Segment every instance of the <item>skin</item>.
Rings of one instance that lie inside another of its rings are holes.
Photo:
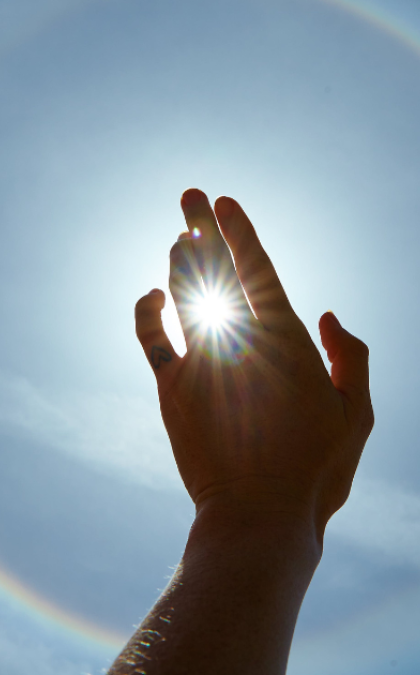
[[[368,350],[365,344],[345,330],[330,311],[322,316],[319,323],[322,342],[332,366],[329,374],[305,327],[294,312],[273,267],[244,211],[232,198],[220,197],[212,209],[205,194],[193,188],[184,193],[181,202],[188,228],[171,250],[170,290],[174,298],[187,343],[187,353],[182,358],[177,355],[162,327],[161,312],[166,298],[158,288],[139,300],[136,307],[136,332],[156,376],[162,415],[180,473],[197,511],[181,564],[167,589],[111,669],[110,675],[143,674],[148,675],[273,674],[284,673],[300,605],[320,558],[325,527],[330,517],[346,502],[363,448],[374,424],[369,391]],[[229,329],[235,341],[215,336],[192,320],[191,300],[202,291],[202,281],[209,292],[221,285],[229,298],[233,317]]]

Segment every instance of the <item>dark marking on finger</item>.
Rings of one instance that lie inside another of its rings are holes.
[[[157,346],[152,346],[151,359],[154,368],[157,369],[160,367],[162,361],[167,362],[172,361],[172,357],[169,352],[162,348]]]

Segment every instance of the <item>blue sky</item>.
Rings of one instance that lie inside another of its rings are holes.
[[[134,337],[133,310],[136,299],[155,286],[167,289],[168,251],[184,225],[178,199],[187,186],[201,187],[213,200],[220,194],[232,195],[244,206],[257,228],[293,304],[319,347],[317,323],[321,313],[332,308],[346,327],[367,342],[371,351],[372,394],[377,423],[359,468],[351,499],[329,525],[324,557],[303,606],[290,659],[289,675],[382,675],[395,672],[413,675],[420,669],[420,507],[418,342],[420,119],[420,55],[364,19],[320,0],[190,0],[145,2],[141,0],[0,0],[0,210],[0,304],[2,320],[0,343],[0,570],[7,570],[38,595],[102,628],[128,637],[157,596],[180,557],[194,512],[177,473],[159,413],[154,377]],[[0,672],[6,675],[100,674],[118,649],[73,633],[0,588]],[[420,38],[420,10],[415,0],[347,3],[388,17]],[[164,321],[180,352],[185,348],[169,297]]]

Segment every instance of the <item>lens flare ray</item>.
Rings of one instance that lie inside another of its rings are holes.
[[[224,289],[219,284],[209,291],[203,285],[200,293],[194,292],[185,298],[185,302],[183,306],[184,319],[194,335],[194,342],[205,355],[214,357],[223,362],[235,363],[242,362],[249,352],[251,345],[250,319],[252,315],[245,299],[238,292],[237,288],[231,289],[227,283]]]

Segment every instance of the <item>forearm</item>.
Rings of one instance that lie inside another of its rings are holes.
[[[328,311],[320,320],[321,339],[332,365],[331,378],[307,330],[294,312],[275,271],[246,214],[235,200],[220,196],[213,211],[204,192],[192,188],[184,193],[181,203],[188,227],[171,249],[169,282],[188,348],[183,358],[177,355],[163,327],[161,313],[164,306],[164,293],[155,289],[136,304],[136,332],[156,375],[162,415],[180,473],[198,511],[182,561],[171,583],[111,670],[111,675],[284,675],[299,608],[322,553],[322,533],[328,520],[346,501],[360,456],[374,420],[369,395],[368,347],[346,331]],[[217,321],[206,301],[218,302],[218,292],[225,319]],[[201,322],[199,307],[208,318]]]
[[[147,675],[256,675],[278,675],[285,672],[289,650],[300,605],[321,556],[321,549],[311,525],[306,522],[292,522],[288,516],[279,523],[262,522],[257,516],[216,516],[203,509],[197,517],[190,534],[184,556],[172,581],[114,665],[109,675],[133,675],[138,672]]]

